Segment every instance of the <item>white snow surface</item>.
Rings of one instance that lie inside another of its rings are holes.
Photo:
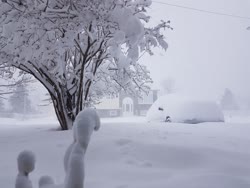
[[[122,119],[124,118],[112,119],[103,119],[101,129],[93,134],[85,157],[85,188],[197,188],[250,188],[250,152],[249,148],[250,142],[250,116],[247,116],[248,121],[239,123],[206,123],[189,125],[178,123],[151,122],[147,123],[146,119],[140,118]],[[72,131],[55,131],[58,126],[55,119],[49,118],[43,119],[18,121],[5,119],[0,119],[0,146],[1,150],[0,177],[0,187],[9,188],[13,188],[15,183],[15,177],[17,173],[16,159],[21,150],[30,150],[34,152],[36,156],[36,166],[34,171],[29,175],[29,179],[32,181],[33,187],[38,187],[39,178],[44,175],[48,175],[54,178],[55,184],[63,183],[65,175],[63,161],[63,157],[67,148],[72,141]]]
[[[217,102],[202,100],[204,99],[197,99],[188,97],[180,96],[176,94],[168,94],[170,95],[165,95],[158,98],[147,112],[147,121],[165,121],[166,117],[170,115],[171,122],[180,123],[192,123],[213,122],[224,122],[224,116],[219,106],[215,103]],[[159,110],[160,107],[164,111]]]

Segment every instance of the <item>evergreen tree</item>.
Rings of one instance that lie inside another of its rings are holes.
[[[32,112],[31,103],[31,102],[29,98],[27,87],[25,84],[20,84],[16,86],[15,90],[11,96],[10,95],[9,102],[11,107],[11,111],[15,113],[25,114],[28,113]]]
[[[227,88],[224,90],[224,94],[223,95],[220,103],[223,110],[234,110],[238,109],[238,106],[234,96],[231,90]]]
[[[5,111],[4,102],[3,104],[3,100],[0,95],[0,112],[4,112]]]

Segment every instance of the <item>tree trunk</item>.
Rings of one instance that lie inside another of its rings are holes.
[[[54,109],[58,120],[60,124],[62,130],[67,130],[71,129],[73,125],[74,117],[68,112],[67,107],[68,106],[62,104],[64,103],[58,98],[53,97],[55,96],[51,96],[53,103]]]

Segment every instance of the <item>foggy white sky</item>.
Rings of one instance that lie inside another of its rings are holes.
[[[245,29],[250,25],[250,20],[209,14],[153,3],[151,10],[151,15],[154,21],[161,20],[171,20],[171,26],[175,29],[172,31],[167,31],[166,35],[169,46],[167,52],[157,50],[154,57],[144,56],[141,60],[147,65],[151,72],[151,75],[155,82],[155,87],[160,87],[161,80],[170,77],[174,79],[176,83],[177,91],[192,95],[196,94],[204,97],[217,98],[223,93],[224,88],[228,87],[236,94],[240,97],[246,97],[250,98],[250,31]],[[250,0],[159,0],[159,1],[218,12],[243,16],[250,17]]]

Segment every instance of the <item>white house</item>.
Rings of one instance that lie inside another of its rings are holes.
[[[99,104],[95,105],[95,106],[98,111],[100,116],[103,117],[109,117],[128,116],[132,116],[136,115],[141,116],[146,116],[146,114],[148,110],[151,106],[157,99],[158,95],[158,91],[156,90],[152,90],[147,94],[142,94],[142,97],[137,97],[133,96],[123,93],[121,93],[114,95],[107,96],[102,99]]]

